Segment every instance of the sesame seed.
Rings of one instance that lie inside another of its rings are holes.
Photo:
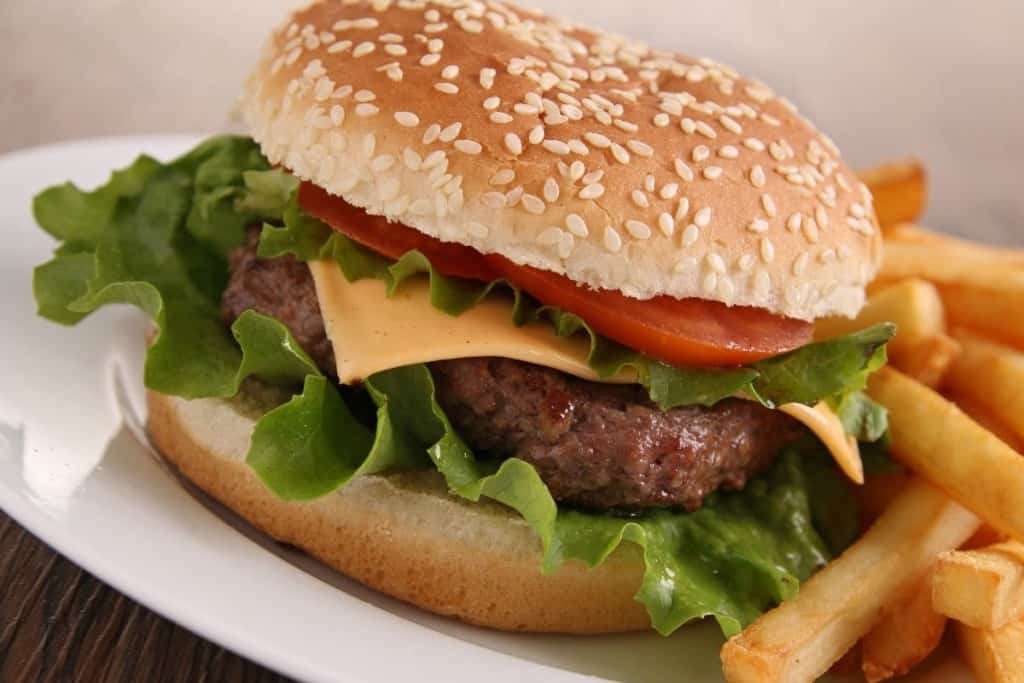
[[[817,243],[820,237],[818,227],[814,219],[808,216],[803,222],[803,233],[805,238],[812,243]]]
[[[675,222],[671,214],[662,211],[658,218],[658,225],[660,230],[666,237],[670,237],[673,235],[675,228]]]
[[[589,233],[588,226],[582,217],[574,213],[570,213],[566,218],[566,226],[570,233],[579,237],[586,237]]]
[[[710,180],[714,180],[718,178],[722,175],[723,171],[722,167],[714,166],[709,166],[704,168],[702,174],[706,179]]]
[[[506,149],[514,155],[518,155],[522,153],[522,142],[518,135],[514,133],[507,133],[504,138],[504,142]]]
[[[360,58],[373,52],[376,46],[373,42],[365,41],[355,47],[353,51],[353,57]]]
[[[448,28],[448,24],[444,22],[427,23],[423,29],[425,33],[439,33],[444,31]]]
[[[388,43],[384,45],[384,49],[389,55],[396,56],[402,56],[406,55],[408,51],[406,47],[402,45],[394,43]]]
[[[775,217],[777,214],[777,209],[773,199],[768,193],[761,195],[761,204],[766,214],[770,217]]]
[[[650,228],[647,224],[637,220],[626,220],[625,226],[628,233],[635,238],[640,239],[647,239],[651,236],[652,232]]]
[[[441,132],[441,128],[439,124],[435,123],[429,126],[424,133],[422,140],[423,144],[431,144],[437,140]]]
[[[492,68],[482,68],[479,77],[480,86],[486,89],[490,89],[493,85],[496,74],[496,70]]]
[[[679,187],[678,183],[670,183],[663,185],[659,192],[659,196],[663,199],[668,200],[673,199],[677,195]]]
[[[696,121],[696,131],[703,136],[710,139],[714,139],[717,137],[717,133],[712,129],[710,125],[703,121]]]
[[[507,203],[507,199],[505,194],[500,192],[486,192],[481,197],[482,203],[489,208],[494,209],[500,209],[505,207]]]
[[[343,124],[345,117],[345,110],[343,106],[339,104],[336,104],[331,107],[329,116],[334,126],[339,127]]]
[[[704,145],[697,145],[692,151],[691,157],[693,161],[698,163],[706,160],[710,155],[710,151],[708,147]]]
[[[477,155],[482,151],[482,147],[480,143],[469,139],[460,139],[455,141],[453,146],[460,152],[471,155]]]
[[[719,121],[724,128],[737,135],[742,134],[743,130],[742,126],[734,119],[727,115],[723,115],[719,117]]]
[[[606,226],[604,230],[603,239],[603,244],[607,250],[613,253],[617,253],[622,248],[622,241],[618,232],[612,226]]]
[[[760,115],[761,120],[770,125],[776,127],[781,125],[781,121],[777,118],[764,112],[763,111]]]
[[[647,192],[654,192],[656,185],[655,179],[652,174],[648,174],[644,180],[644,187]]]
[[[799,276],[805,271],[809,260],[809,253],[805,251],[798,255],[793,263],[792,270],[793,274]]]
[[[588,147],[579,139],[574,138],[567,141],[570,151],[575,154],[582,156],[588,155],[590,151]]]
[[[544,199],[549,203],[553,203],[557,201],[560,193],[560,189],[556,180],[549,176],[544,183],[543,191]]]
[[[691,134],[695,132],[696,128],[696,123],[692,118],[685,117],[680,120],[680,127],[684,133]]]
[[[455,79],[459,73],[459,66],[452,64],[443,67],[441,74],[442,78],[449,80]]]
[[[746,138],[743,142],[744,146],[753,151],[761,152],[765,150],[766,148],[765,144],[760,140],[756,138]]]
[[[782,161],[787,158],[785,148],[777,142],[771,142],[768,147],[770,156],[777,161]]]
[[[545,130],[543,125],[538,125],[531,129],[528,135],[528,141],[532,144],[540,144],[545,139]]]
[[[766,177],[762,167],[760,165],[756,165],[750,169],[750,181],[753,186],[759,188],[764,187],[766,181]]]
[[[403,41],[403,37],[401,35],[393,33],[384,33],[377,37],[379,42],[386,43],[400,43]]]
[[[684,196],[679,199],[674,217],[678,221],[682,220],[689,213],[690,207],[690,200]]]
[[[560,228],[554,226],[544,229],[537,237],[536,240],[539,244],[546,246],[551,246],[556,245],[561,242],[563,232]]]
[[[578,195],[581,199],[590,200],[599,198],[604,195],[605,189],[601,183],[593,183],[584,186],[580,191]]]
[[[647,208],[650,206],[649,202],[645,193],[640,190],[633,190],[630,195],[632,200],[634,204],[641,208]]]
[[[371,170],[375,173],[381,173],[389,170],[394,165],[395,159],[392,155],[382,155],[375,157],[371,163]]]
[[[546,206],[545,202],[535,195],[529,194],[523,194],[521,200],[524,209],[530,213],[536,215],[542,215],[546,210]]]
[[[441,60],[441,55],[437,53],[429,53],[422,56],[418,63],[422,66],[427,67],[435,65]]]
[[[657,127],[665,127],[669,125],[670,121],[669,115],[663,112],[660,112],[653,117],[653,124]]]
[[[379,21],[375,18],[368,17],[366,18],[360,18],[352,21],[352,28],[363,30],[371,30],[379,27]]]
[[[439,82],[434,84],[434,89],[440,92],[447,94],[457,94],[459,90],[458,86],[453,83],[447,82]]]
[[[629,140],[626,144],[628,148],[639,156],[647,158],[654,156],[654,150],[650,145],[638,140]]]
[[[405,127],[415,127],[419,125],[420,121],[419,117],[415,113],[406,111],[399,111],[394,114],[395,120],[401,125]]]
[[[373,157],[376,145],[376,136],[372,133],[368,133],[363,137],[362,144],[363,155],[367,157]]]
[[[328,54],[335,54],[346,51],[352,46],[353,42],[350,40],[344,40],[332,43],[327,49]]]
[[[755,262],[755,258],[751,254],[747,253],[748,254],[744,254],[738,259],[737,264],[739,268],[742,272],[748,272],[753,266]]]
[[[596,147],[601,148],[606,148],[611,146],[612,142],[608,137],[602,134],[594,132],[586,132],[583,137],[590,143]]]
[[[407,146],[403,151],[403,162],[410,171],[417,171],[420,169],[422,162],[422,158],[419,153]]]
[[[710,224],[712,217],[712,211],[711,207],[703,207],[696,212],[694,216],[694,223],[700,228],[706,227]]]
[[[511,169],[501,169],[494,174],[489,180],[489,184],[497,186],[504,185],[513,182],[515,178],[515,171]]]
[[[800,230],[802,225],[802,215],[799,213],[792,213],[788,219],[786,225],[787,229],[791,232],[796,232]]]
[[[828,214],[825,210],[821,205],[817,205],[815,209],[815,217],[819,227],[823,228],[828,228],[829,222]]]
[[[765,220],[758,218],[754,218],[747,226],[748,231],[756,233],[766,233],[770,228],[770,224]]]
[[[630,161],[630,156],[626,149],[617,143],[612,143],[610,149],[615,160],[622,164],[628,164]]]
[[[483,109],[490,111],[496,109],[500,106],[501,101],[500,97],[496,96],[490,96],[483,101]]]
[[[462,122],[454,122],[440,131],[438,137],[442,142],[449,143],[455,140],[461,131],[462,127]]]
[[[865,210],[862,204],[857,202],[853,202],[849,207],[849,211],[851,215],[857,218],[865,218],[866,214]]]
[[[635,124],[631,122],[621,119],[616,118],[613,122],[614,125],[622,130],[630,133],[634,133],[638,131],[639,127]]]
[[[354,98],[357,102],[370,102],[376,100],[376,94],[372,91],[365,89],[361,89],[355,93]]]
[[[548,151],[554,154],[563,155],[569,154],[571,150],[568,144],[562,141],[551,139],[547,139],[542,142],[542,146]]]
[[[725,273],[727,270],[726,264],[722,256],[713,252],[707,254],[706,259],[708,266],[714,273]]]
[[[501,124],[505,124],[510,123],[515,119],[507,113],[495,111],[489,115],[489,120],[494,123]]]
[[[678,176],[684,181],[689,182],[693,180],[694,174],[687,164],[681,158],[676,158],[674,161],[674,169]]]
[[[370,103],[360,103],[356,105],[355,110],[356,115],[363,117],[368,117],[376,115],[379,111],[378,107]]]
[[[738,158],[739,154],[739,149],[732,145],[726,145],[718,149],[718,153],[720,157],[730,159],[734,159]]]
[[[682,237],[682,245],[687,248],[692,246],[699,239],[700,231],[697,225],[690,223],[684,231]]]
[[[424,170],[429,170],[436,167],[439,167],[446,162],[446,154],[441,150],[434,150],[424,158],[421,168]]]

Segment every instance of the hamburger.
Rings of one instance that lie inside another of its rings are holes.
[[[296,13],[273,33],[239,103],[251,136],[216,136],[166,164],[144,156],[89,193],[68,184],[46,189],[34,201],[36,220],[61,242],[52,260],[36,268],[34,289],[41,315],[71,325],[107,303],[133,303],[154,319],[145,368],[151,439],[187,478],[250,522],[375,589],[440,614],[499,629],[597,634],[652,628],[667,634],[692,619],[711,616],[731,635],[797,588],[854,538],[858,526],[851,488],[864,477],[862,456],[885,442],[886,413],[862,393],[868,375],[884,363],[889,325],[837,339],[814,340],[814,319],[857,314],[880,259],[880,237],[870,198],[830,141],[766,86],[708,58],[693,59],[502,2],[321,2]]]

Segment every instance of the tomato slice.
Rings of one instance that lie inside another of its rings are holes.
[[[812,341],[813,327],[810,323],[778,316],[762,309],[738,306],[730,307],[718,302],[694,298],[684,299],[662,296],[646,300],[633,299],[613,290],[595,290],[578,284],[559,274],[516,264],[497,254],[485,255],[467,246],[444,242],[397,223],[388,223],[384,218],[371,215],[305,181],[300,187],[299,202],[305,210],[352,239],[386,256],[396,259],[409,250],[419,249],[439,271],[447,275],[488,281],[497,278],[504,278],[542,302],[578,315],[599,333],[626,346],[677,366],[725,366],[746,364],[798,348]]]
[[[401,224],[388,222],[385,218],[369,214],[364,210],[349,204],[312,183],[302,182],[299,191],[299,202],[303,209],[348,237],[383,255],[396,260],[410,250],[419,250],[426,256],[433,266],[446,275],[488,281],[500,277],[492,269],[480,252],[464,245],[444,242]]]

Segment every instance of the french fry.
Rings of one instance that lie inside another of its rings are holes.
[[[965,252],[976,258],[984,258],[990,262],[1008,265],[1024,266],[1024,250],[987,245],[928,230],[912,223],[905,223],[894,226],[885,233],[886,244],[898,242],[924,244],[935,247],[952,248]]]
[[[958,241],[950,240],[939,243],[935,241],[908,242],[890,239],[885,245],[883,263],[879,277],[887,281],[916,277],[932,281],[939,285],[958,285],[1006,292],[1019,297],[1024,291],[1024,267],[1014,261],[993,259],[990,254]]]
[[[997,437],[989,432],[936,392],[890,368],[883,368],[870,377],[868,394],[888,409],[894,457],[980,516],[994,528],[1016,539],[1024,539],[1024,458]]]
[[[880,322],[894,322],[897,326],[897,335],[888,345],[889,353],[909,351],[921,342],[946,331],[944,307],[938,290],[932,283],[919,279],[907,279],[872,293],[864,308],[855,319],[839,318],[828,318],[817,321],[815,328],[815,339],[825,339],[843,336]]]
[[[889,610],[887,616],[872,629],[862,641],[862,669],[868,683],[874,683],[905,674],[925,659],[938,647],[945,629],[946,617],[935,610],[932,605],[931,579],[926,575],[915,586],[910,598],[899,603]]]
[[[871,191],[874,199],[875,210],[883,230],[889,226],[917,220],[924,212],[927,199],[927,179],[925,169],[919,160],[909,159],[890,163],[863,170],[857,174]]]
[[[963,395],[955,390],[946,387],[943,392],[946,397],[978,423],[1012,448],[1019,453],[1024,454],[1024,442],[1017,435],[1015,431],[1004,422],[1002,418],[996,416],[987,406],[982,404],[972,396]]]
[[[1002,424],[1011,430],[1015,437],[1014,441],[1024,441],[1024,353],[959,330],[955,335],[964,352],[952,364],[944,384],[957,395],[968,398],[971,402],[983,407]]]
[[[806,683],[820,676],[879,621],[886,606],[905,598],[939,553],[957,547],[975,531],[979,523],[975,516],[923,481],[915,480],[909,485],[870,529],[844,553],[805,583],[796,597],[764,615],[724,645],[721,654],[725,678],[730,683]]]
[[[905,374],[932,388],[939,386],[943,380],[948,370],[960,353],[961,345],[957,340],[943,333],[922,340],[907,351],[899,347],[891,354],[891,364]]]
[[[1016,622],[997,631],[981,630],[954,622],[961,652],[967,661],[979,683],[1024,683],[1024,622]]]
[[[1019,349],[1024,349],[1024,290],[1015,279],[1012,283],[1008,278],[1006,288],[957,285],[947,285],[939,287],[946,308],[948,320],[952,326],[966,328]]]
[[[935,567],[932,588],[932,604],[938,612],[974,628],[995,630],[1024,618],[1024,545],[1011,541],[976,550],[948,552],[940,555]]]

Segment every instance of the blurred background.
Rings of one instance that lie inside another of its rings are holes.
[[[765,81],[796,102],[808,116],[832,136],[855,167],[905,156],[922,157],[931,173],[932,197],[926,223],[933,227],[998,242],[1019,245],[1024,237],[1024,96],[1024,4],[1011,0],[875,0],[822,2],[814,0],[719,0],[713,3],[660,0],[533,0],[530,4],[590,24],[641,38],[658,47],[715,57]],[[301,0],[0,0],[0,153],[32,145],[81,137],[153,132],[209,132],[230,129],[234,97],[268,30]]]

